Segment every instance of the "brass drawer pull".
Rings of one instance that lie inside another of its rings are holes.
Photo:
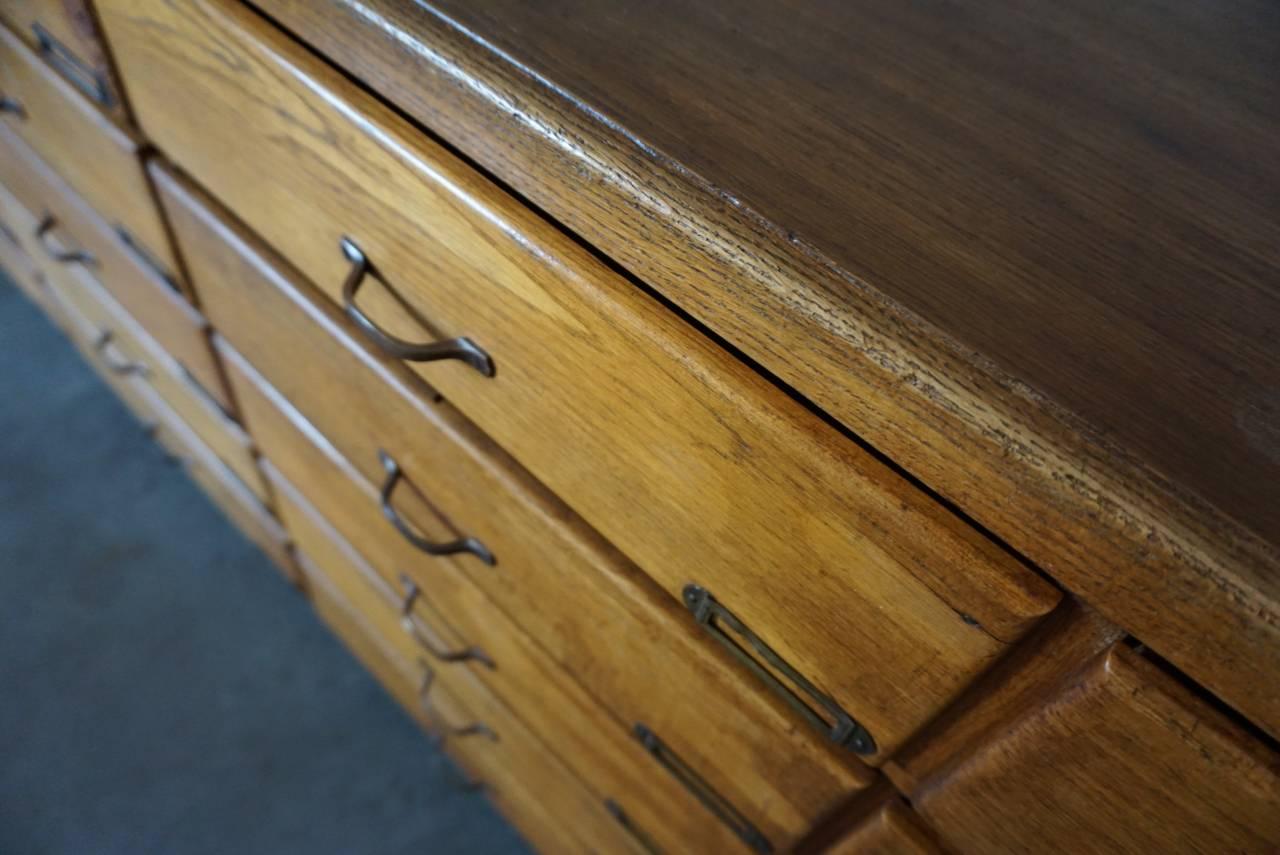
[[[371,271],[371,265],[363,252],[353,240],[344,236],[341,240],[341,251],[353,265],[343,285],[342,294],[345,313],[372,342],[389,356],[406,361],[423,362],[457,359],[465,362],[486,377],[494,376],[495,368],[491,357],[471,340],[464,337],[425,343],[413,343],[398,338],[383,330],[356,305],[355,298],[357,291]]]
[[[8,114],[13,115],[20,119],[24,120],[28,117],[25,108],[21,102],[10,97],[0,94],[0,114]]]
[[[426,662],[420,659],[418,664],[423,668],[423,677],[418,690],[419,701],[424,711],[435,725],[439,735],[439,741],[443,742],[451,738],[463,738],[471,736],[479,736],[494,742],[500,741],[498,734],[482,721],[460,726],[451,725],[443,719],[430,701],[430,692],[435,680],[435,670]]]
[[[383,515],[408,542],[420,550],[432,556],[440,556],[463,553],[473,554],[488,565],[494,565],[496,560],[491,552],[480,541],[473,537],[462,537],[452,541],[442,542],[433,542],[418,534],[401,516],[392,503],[392,494],[403,476],[402,471],[395,459],[379,448],[378,455],[386,474],[380,493],[380,503]]]
[[[95,70],[77,56],[43,26],[37,22],[32,24],[32,29],[36,37],[40,53],[45,60],[60,72],[85,94],[93,100],[106,107],[112,107],[111,90],[104,75]]]
[[[859,754],[873,754],[877,745],[867,730],[835,702],[794,669],[760,638],[700,586],[690,583],[683,590],[683,601],[699,623],[776,694],[783,699],[815,728],[826,735],[828,739]],[[739,644],[730,636],[726,629],[745,641],[750,651]],[[787,679],[785,683],[763,665],[760,660]],[[794,690],[799,689],[812,703],[808,702]]]
[[[773,847],[769,840],[744,816],[674,752],[652,731],[642,723],[635,723],[632,733],[652,757],[656,760],[727,827],[752,850],[759,853],[772,853]]]
[[[421,589],[416,583],[405,575],[401,573],[400,582],[405,591],[400,608],[401,624],[411,637],[437,661],[450,663],[474,660],[479,662],[491,669],[495,668],[494,663],[484,651],[477,647],[471,646],[455,650],[443,649],[423,632],[418,620],[413,613],[414,605],[421,595]]]
[[[617,802],[610,798],[606,798],[603,803],[606,810],[614,819],[631,837],[642,851],[654,855],[662,855],[662,851],[630,817]]]
[[[58,250],[50,244],[48,239],[51,233],[57,226],[57,220],[52,214],[46,213],[37,226],[35,236],[37,242],[48,256],[55,261],[68,264],[77,263],[92,267],[97,265],[97,261],[91,254],[77,250]]]
[[[149,374],[149,370],[145,364],[125,359],[117,359],[112,357],[112,351],[108,350],[114,338],[113,331],[107,330],[101,332],[93,344],[93,349],[101,356],[104,363],[110,372],[123,376],[137,375],[145,377]]]

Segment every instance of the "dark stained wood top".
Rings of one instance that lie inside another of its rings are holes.
[[[811,0],[486,0],[260,1],[257,5],[785,381],[1274,734],[1280,727],[1280,248],[1280,7],[1269,0],[1068,0],[998,4],[976,0]]]

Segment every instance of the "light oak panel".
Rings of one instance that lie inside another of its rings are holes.
[[[947,843],[964,852],[1019,851],[1078,853],[1147,852],[1270,852],[1280,841],[1280,757],[1224,718],[1134,649],[1117,645],[1093,661],[1091,667],[1065,681],[1052,696],[1013,722],[945,774],[921,784],[912,801]]]
[[[119,127],[47,65],[8,29],[0,26],[0,93],[22,105],[20,111],[0,113],[3,123],[27,140],[114,227],[125,227],[132,239],[171,276],[179,269],[169,243],[168,237],[142,168],[142,139]]]
[[[189,270],[219,331],[373,486],[387,477],[378,459],[379,448],[390,452],[401,465],[409,489],[396,499],[399,511],[425,527],[443,513],[460,533],[478,538],[498,559],[492,568],[467,555],[456,563],[509,616],[623,719],[647,721],[697,767],[717,769],[717,783],[744,805],[754,805],[786,827],[803,827],[871,778],[851,756],[828,745],[763,690],[638,569],[587,527],[507,456],[401,365],[371,351],[334,307],[244,229],[214,211],[208,198],[169,172],[156,171],[155,178]],[[430,497],[434,512],[413,501],[415,486]],[[409,554],[406,566],[419,566],[424,559]]]
[[[594,789],[599,797],[625,801],[637,822],[668,849],[693,844],[711,851],[744,851],[737,838],[643,750],[630,731],[638,720],[620,719],[607,708],[608,698],[593,697],[577,683],[578,675],[556,666],[536,639],[517,629],[452,561],[425,561],[390,529],[379,513],[375,491],[272,389],[241,358],[222,349],[254,435],[273,464],[373,567],[386,600],[382,608],[390,616],[406,592],[402,579],[406,573],[421,588],[425,619],[418,630],[446,650],[482,649],[493,667],[474,657],[447,669],[466,668],[480,677]],[[733,803],[737,795],[750,792],[721,770],[698,765],[695,770],[714,786],[727,779],[732,787],[718,791],[768,839],[781,847],[804,832],[808,820],[781,806],[770,810],[770,789],[756,795],[756,801]],[[620,661],[608,666],[625,670],[646,685],[674,675],[642,674],[636,661]],[[666,725],[659,707],[648,708],[658,717],[645,716],[644,723],[656,730]],[[714,739],[714,728],[683,735],[681,746],[699,738]],[[598,656],[606,641],[587,642]],[[759,817],[748,808],[763,802]],[[296,538],[303,538],[295,524],[288,523]],[[406,635],[399,642],[416,650]],[[539,600],[526,608],[541,608]]]
[[[66,266],[87,268],[149,333],[196,379],[203,390],[213,397],[225,411],[233,408],[207,339],[205,318],[175,289],[175,285],[137,258],[97,214],[24,141],[0,127],[0,182],[5,183],[31,212],[52,224],[42,239],[36,239],[33,228],[24,235],[37,259],[47,266],[59,264],[51,253],[70,252],[89,256],[84,262],[67,262]]]
[[[492,380],[461,364],[429,364],[420,373],[677,597],[688,582],[698,582],[871,730],[881,752],[891,750],[1001,653],[1058,599],[1055,591],[863,451],[693,331],[587,253],[237,4],[198,1],[171,6],[139,0],[108,0],[101,12],[138,114],[147,131],[193,175],[334,298],[349,270],[338,243],[349,234],[370,257],[381,279],[361,289],[360,302],[379,322],[407,338],[465,334],[491,351],[499,370]],[[390,289],[427,322],[415,323]]]

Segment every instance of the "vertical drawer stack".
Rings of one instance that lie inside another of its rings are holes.
[[[1045,807],[1035,794],[1054,789],[1044,764],[1072,733],[1096,728],[1097,767],[1081,768],[1061,822],[1134,844],[1124,797],[1150,781],[1131,772],[1148,750],[1199,783],[1168,835],[1253,843],[1276,833],[1274,759],[1111,627],[883,461],[737,359],[310,50],[237,0],[96,0],[94,4],[9,3],[0,35],[0,261],[191,473],[309,597],[321,617],[418,722],[435,735],[537,847],[549,852],[994,851],[1010,839],[1006,826]],[[1204,744],[1181,729],[1191,719],[1209,723]],[[1217,821],[1230,798],[1249,808]]]

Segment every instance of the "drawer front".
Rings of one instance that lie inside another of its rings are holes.
[[[637,824],[668,845],[695,844],[708,851],[748,851],[738,839],[786,841],[804,829],[781,829],[747,818],[736,809],[709,813],[698,801],[698,786],[711,787],[705,780],[673,777],[632,733],[633,722],[618,720],[549,657],[538,642],[514,624],[452,562],[440,562],[413,577],[411,567],[422,564],[390,529],[379,512],[375,494],[336,453],[305,438],[314,432],[275,392],[245,372],[252,370],[234,355],[228,355],[228,366],[265,455],[371,565],[388,616],[408,609],[413,622],[395,627],[402,644],[450,670],[468,670],[478,675],[601,796],[626,801]],[[281,510],[294,537],[310,551],[288,510]]]
[[[309,558],[316,589],[323,590],[367,628],[368,635],[399,674],[397,697],[417,696],[409,703],[425,714],[430,726],[444,741],[446,747],[464,759],[464,765],[484,781],[518,774],[525,785],[534,787],[547,811],[582,839],[579,845],[608,852],[627,851],[625,839],[594,796],[497,697],[469,672],[433,661],[406,639],[395,608],[369,583],[379,578],[289,483],[269,468],[288,525],[302,552]]]
[[[88,0],[7,0],[0,8],[0,16],[35,49],[48,64],[56,69],[83,94],[95,102],[118,122],[125,123],[127,116],[96,21]]]
[[[178,270],[161,218],[143,171],[139,141],[113,123],[8,30],[0,26],[0,94],[21,107],[0,113],[5,124],[29,142],[113,227],[119,228],[162,269],[171,273]]]
[[[129,250],[80,197],[45,164],[25,142],[0,129],[0,183],[7,185],[27,209],[38,216],[43,229],[34,228],[24,234],[37,261],[48,267],[63,266],[88,269],[147,331],[225,410],[232,410],[222,377],[208,342],[205,319],[171,284]]]
[[[415,369],[677,598],[691,582],[703,588],[813,687],[823,708],[830,697],[871,734],[847,742],[876,761],[926,720],[1056,602],[1057,593],[828,425],[717,348],[636,288],[240,4],[211,0],[166,4],[135,0],[105,0],[100,8],[136,113],[147,130],[191,174],[337,302],[352,290],[363,313],[389,333],[414,342],[463,336],[493,358],[494,377],[478,359],[415,363]],[[172,104],[195,100],[201,110],[173,110]]]
[[[862,818],[853,828],[830,847],[822,850],[825,855],[945,855],[947,850],[942,847],[933,833],[900,797],[894,796]]]
[[[121,374],[111,370],[114,356],[94,347],[100,332],[96,323],[85,316],[76,305],[65,299],[63,291],[50,286],[48,292],[50,305],[55,306],[54,312],[61,321],[63,330],[93,370],[98,374],[150,434],[158,430],[160,414],[164,407],[158,393],[136,374]]]
[[[32,300],[44,308],[47,304],[46,289],[40,278],[40,272],[30,255],[26,244],[21,236],[26,233],[32,221],[31,215],[4,186],[0,183],[0,265],[17,286]]]
[[[254,460],[250,439],[241,427],[224,414],[210,397],[106,291],[83,270],[69,268],[50,272],[49,282],[67,303],[73,304],[97,331],[94,344],[103,360],[117,374],[139,376],[152,386],[175,412],[252,492],[262,504],[270,504],[266,486]]]
[[[829,748],[744,676],[729,656],[703,636],[683,610],[530,478],[445,404],[437,403],[404,368],[368,350],[333,306],[294,279],[244,230],[217,215],[189,189],[160,174],[156,177],[193,279],[200,283],[203,305],[220,332],[374,486],[388,477],[378,455],[384,449],[398,462],[408,489],[395,499],[395,507],[418,527],[430,526],[435,513],[422,513],[411,488],[427,491],[433,506],[466,535],[477,539],[497,560],[492,568],[468,554],[457,563],[485,593],[620,716],[660,728],[696,767],[719,769],[718,787],[787,828],[803,828],[870,777],[849,757]],[[430,566],[431,558],[409,553],[406,566]]]
[[[962,852],[1015,851],[1056,852],[1273,852],[1280,843],[1280,756],[1246,735],[1132,648],[1116,645],[1037,708],[1020,719],[913,799],[916,807],[948,845]]]

